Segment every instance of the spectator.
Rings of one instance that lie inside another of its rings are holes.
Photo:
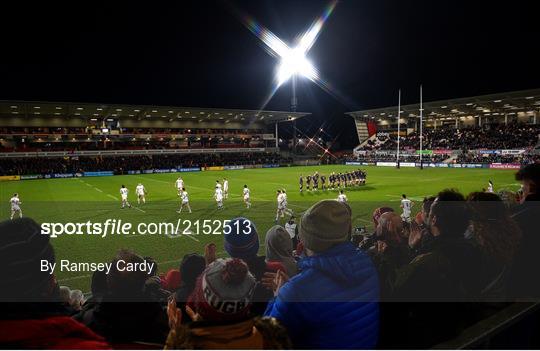
[[[431,196],[423,199],[421,212],[418,213],[412,226],[409,235],[408,242],[409,246],[412,251],[412,255],[416,256],[430,250],[434,236],[431,233],[428,228],[428,220],[431,207],[436,198],[437,197]]]
[[[529,299],[538,300],[540,297],[540,281],[530,277],[537,277],[540,273],[540,255],[537,253],[540,248],[540,235],[538,235],[538,220],[540,217],[540,164],[531,164],[518,171],[515,178],[522,183],[522,203],[516,209],[513,215],[513,219],[518,223],[522,233],[522,240],[512,269],[510,286],[511,288],[511,296],[521,299]]]
[[[276,225],[270,228],[266,234],[265,242],[266,250],[266,261],[267,265],[274,263],[278,263],[289,277],[294,276],[297,272],[297,266],[296,261],[293,257],[293,250],[292,241],[289,234],[282,226]]]
[[[479,297],[480,256],[477,249],[463,236],[469,225],[470,213],[466,206],[464,196],[455,190],[450,189],[441,191],[431,206],[427,224],[428,228],[433,238],[427,247],[423,248],[424,252],[398,271],[393,298],[402,301],[413,302],[406,306],[406,311],[395,317],[408,325],[410,330],[423,330],[422,339],[416,335],[395,335],[395,340],[400,340],[400,345],[416,348],[428,347],[452,337],[469,323],[470,314],[467,305],[456,303],[475,300]],[[435,319],[441,322],[434,323]]]
[[[197,279],[204,270],[205,270],[206,266],[205,258],[198,254],[192,253],[184,256],[180,265],[179,270],[182,277],[179,287],[174,294],[177,305],[183,313],[183,320],[186,321],[190,318],[185,312],[185,306],[188,299],[195,287]]]
[[[56,262],[53,248],[49,241],[49,236],[40,234],[41,228],[37,223],[28,218],[24,218],[0,223],[0,270],[2,278],[2,287],[0,291],[1,310],[0,319],[0,344],[3,348],[22,349],[110,349],[110,345],[101,337],[80,323],[67,316],[66,307],[60,302],[59,287],[53,274],[39,269],[41,260],[45,260],[52,264]]]
[[[254,291],[252,311],[257,314],[262,314],[266,307],[267,302],[272,298],[272,292],[262,285],[262,279],[266,271],[272,271],[267,266],[265,257],[257,255],[259,248],[259,238],[256,226],[253,222],[245,218],[240,217],[231,220],[229,224],[230,232],[224,235],[224,248],[230,257],[242,259],[248,266],[251,273],[255,278],[258,283]]]
[[[216,260],[209,265],[198,279],[194,292],[189,298],[187,310],[194,322],[188,324],[182,323],[182,314],[177,308],[174,300],[169,303],[168,311],[171,328],[166,344],[166,349],[273,349],[290,348],[290,343],[285,330],[273,318],[250,318],[250,309],[253,292],[257,283],[247,266],[242,260],[234,258]]]
[[[482,285],[481,296],[482,300],[499,301],[506,301],[508,281],[508,274],[521,239],[521,232],[519,227],[510,216],[508,211],[501,199],[496,194],[481,192],[470,193],[467,199],[471,210],[471,220],[472,236],[480,248],[482,256],[482,273],[479,278],[483,280]]]
[[[405,238],[402,237],[404,229],[404,224],[399,214],[392,212],[388,212],[381,215],[378,222],[375,239],[377,240],[374,247],[370,252],[379,275],[379,279],[381,286],[381,293],[382,299],[389,297],[396,279],[396,271],[410,261],[409,249]]]
[[[368,251],[373,248],[376,242],[376,231],[367,235],[367,233],[363,233],[358,235],[353,235],[353,239],[352,241],[362,249]],[[395,211],[389,207],[380,207],[375,209],[372,215],[372,219],[375,230],[377,228],[381,215],[385,213]],[[364,230],[365,232],[365,227]]]
[[[107,293],[92,308],[86,309],[74,317],[103,336],[113,344],[127,344],[140,341],[158,343],[163,343],[167,334],[168,329],[166,316],[159,303],[144,294],[145,285],[148,274],[143,271],[118,271],[116,262],[123,259],[126,263],[140,264],[144,262],[143,258],[128,250],[120,250],[112,262],[112,268],[107,278]]]
[[[299,227],[299,236],[305,247],[306,257],[300,260],[299,265],[300,273],[286,282],[287,278],[281,271],[276,274],[274,290],[275,298],[269,303],[265,315],[277,318],[287,329],[295,348],[323,349],[328,348],[373,348],[376,344],[378,332],[378,283],[376,271],[369,257],[350,243],[352,227],[350,206],[333,200],[323,200],[314,205],[303,214]]]

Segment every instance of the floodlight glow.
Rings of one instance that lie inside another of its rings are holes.
[[[332,13],[337,4],[337,0],[333,0],[325,9],[322,15],[317,18],[311,25],[308,30],[301,35],[294,46],[290,46],[280,39],[276,35],[249,16],[243,16],[242,20],[248,29],[264,43],[267,52],[280,60],[276,73],[276,83],[265,103],[269,101],[280,86],[294,76],[302,76],[309,79],[327,91],[332,90],[329,84],[320,77],[317,70],[312,63],[306,56],[320,34],[326,21]]]
[[[289,50],[282,56],[280,64],[278,69],[277,76],[278,86],[284,83],[294,75],[301,75],[312,80],[316,78],[316,71],[312,64],[305,56],[304,52],[299,48],[294,48],[296,49]]]

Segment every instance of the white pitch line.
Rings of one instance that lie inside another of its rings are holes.
[[[182,234],[182,236],[184,236],[188,237],[193,240],[197,242],[199,242],[201,241],[192,235],[186,234]]]
[[[112,195],[108,194],[107,195],[107,196],[115,200],[118,200],[118,198]]]
[[[95,190],[101,193],[103,193],[103,191],[101,189],[94,187]]]
[[[145,213],[147,212],[137,207],[131,207],[141,212]]]

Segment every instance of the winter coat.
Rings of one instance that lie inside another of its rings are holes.
[[[56,316],[40,319],[0,320],[0,345],[5,349],[54,349],[58,350],[67,349],[111,349],[111,346],[104,339],[82,324],[66,316]]]
[[[269,302],[265,315],[277,318],[286,328],[295,348],[324,349],[370,349],[375,347],[378,338],[379,316],[378,304],[379,294],[379,284],[376,270],[371,260],[367,254],[355,248],[352,243],[347,242],[335,246],[325,252],[303,258],[299,262],[299,273],[282,286],[277,297]]]

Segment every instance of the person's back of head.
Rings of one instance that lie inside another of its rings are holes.
[[[195,253],[190,254],[186,254],[183,258],[179,268],[181,275],[182,283],[188,286],[194,286],[199,275],[203,272],[206,267],[205,257]]]
[[[475,192],[468,195],[467,199],[471,214],[471,220],[474,237],[483,250],[500,262],[507,263],[511,261],[519,246],[521,235],[521,231],[518,225],[510,216],[508,209],[499,196],[493,193]]]
[[[390,212],[394,212],[394,210],[392,208],[388,207],[380,207],[375,209],[372,215],[372,219],[374,224],[375,229],[378,226],[379,220],[381,216],[385,213]]]
[[[121,249],[113,260],[111,270],[107,278],[107,286],[110,297],[122,299],[123,298],[135,298],[140,296],[143,294],[145,281],[148,275],[145,271],[139,270],[127,271],[129,270],[122,270],[121,267],[127,264],[135,264],[139,265],[143,264],[144,260],[142,257],[129,250]]]
[[[376,232],[377,239],[384,241],[387,245],[392,246],[397,246],[403,242],[403,222],[401,218],[397,213],[393,212],[386,212],[380,216]]]
[[[243,217],[239,217],[231,220],[228,225],[224,229],[224,246],[225,250],[230,256],[230,257],[243,259],[248,261],[256,257],[259,249],[259,238],[255,224],[249,219]]]
[[[93,273],[91,281],[91,287],[92,297],[98,298],[101,297],[107,293],[107,275],[105,271],[101,271],[97,270]]]
[[[438,193],[437,197],[431,207],[428,222],[432,234],[436,236],[441,235],[448,237],[463,237],[466,230],[469,224],[470,214],[465,202],[464,196],[455,189],[446,189]]]
[[[256,280],[249,271],[247,264],[240,259],[234,258],[229,258],[225,259],[219,259],[215,261],[208,266],[197,280],[196,286],[187,303],[202,320],[216,322],[233,322],[245,320],[249,315],[253,293],[256,286]]]
[[[302,216],[299,225],[299,236],[305,247],[307,249],[315,253],[321,253],[337,245],[350,241],[352,232],[351,208],[345,203],[334,200],[323,200],[310,207]]]
[[[525,201],[528,195],[534,195],[538,197],[540,189],[540,163],[534,163],[536,164],[531,164],[524,167],[517,172],[515,176],[516,180],[517,180],[523,183],[523,196]]]
[[[50,265],[55,264],[55,257],[54,250],[49,241],[49,235],[41,235],[41,228],[36,222],[29,218],[21,218],[0,223],[0,270],[2,278],[2,287],[0,291],[0,301],[5,302],[42,302],[58,300],[58,288],[54,276],[48,271],[40,269],[43,261]]]
[[[70,304],[71,295],[71,291],[69,287],[65,286],[60,286],[59,289],[59,297],[61,302],[67,305]]]

